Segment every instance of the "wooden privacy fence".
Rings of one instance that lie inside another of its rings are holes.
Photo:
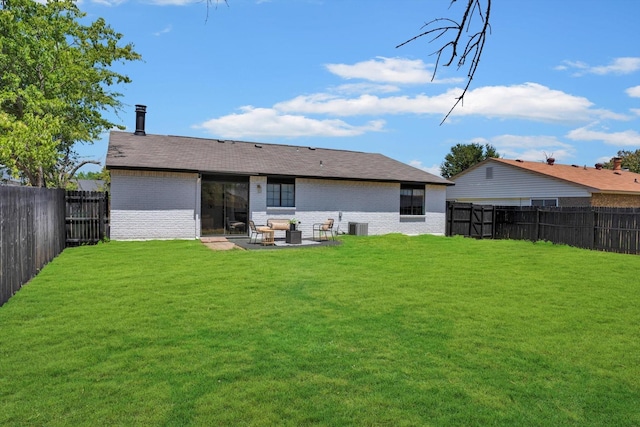
[[[94,244],[108,237],[109,235],[109,200],[108,193],[104,192],[76,191],[66,191],[66,216],[65,220],[66,230],[66,246],[74,246],[84,244]]]
[[[482,238],[493,238],[494,222],[494,206],[484,205],[474,205],[470,203],[447,203],[446,225],[446,236],[462,235],[467,237]]]
[[[0,186],[0,306],[4,303],[47,264],[68,246],[96,243],[109,236],[109,201],[107,193],[99,192],[65,191],[61,189],[52,189],[25,187]]]
[[[0,186],[0,305],[4,304],[10,297],[39,272],[41,268],[65,249],[65,231],[64,227],[65,215],[65,191],[60,189],[48,189],[25,187]]]
[[[541,240],[583,248],[631,254],[640,254],[640,208],[565,207],[556,208],[542,207],[521,207],[474,205],[467,203],[447,203],[447,236],[460,235],[478,238]]]

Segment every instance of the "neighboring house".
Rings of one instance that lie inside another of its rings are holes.
[[[130,239],[147,239],[198,238],[211,235],[248,236],[248,219],[259,225],[265,224],[268,218],[295,218],[301,222],[299,228],[305,236],[312,236],[312,225],[332,217],[339,232],[348,232],[348,222],[367,223],[369,235],[395,232],[409,234],[445,234],[446,187],[452,182],[379,154],[298,146],[146,134],[144,128],[144,106],[137,106],[136,133],[111,132],[106,163],[111,175],[110,237],[115,240]]]
[[[104,191],[105,184],[103,180],[79,179],[76,180],[78,187],[78,191]]]
[[[593,167],[556,164],[552,158],[545,162],[535,162],[494,158],[489,158],[450,178],[456,185],[447,189],[447,200],[480,204],[515,206],[551,206],[568,207],[587,206],[614,207],[640,207],[640,174],[621,169],[621,159],[614,159],[614,170],[603,169],[601,164],[597,164]]]

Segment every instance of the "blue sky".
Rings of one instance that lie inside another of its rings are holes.
[[[148,133],[266,142],[376,152],[439,175],[439,165],[455,143],[491,143],[504,158],[542,161],[551,154],[560,163],[593,166],[596,162],[608,160],[620,150],[640,149],[640,50],[637,18],[640,14],[640,0],[493,0],[491,16],[492,32],[486,41],[485,52],[463,106],[457,107],[445,124],[439,125],[465,84],[466,70],[440,67],[432,82],[436,45],[423,38],[400,48],[394,47],[419,33],[423,24],[437,17],[459,17],[459,5],[449,9],[449,0],[233,0],[208,9],[205,2],[182,0],[85,0],[79,5],[91,20],[101,16],[142,54],[143,61],[115,66],[134,81],[120,88],[125,109],[114,119],[132,131],[135,127],[135,104],[147,105],[146,129]],[[107,134],[93,145],[76,147],[83,156],[104,162],[108,138]]]

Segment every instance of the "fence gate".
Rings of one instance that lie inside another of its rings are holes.
[[[66,202],[66,246],[75,246],[85,244],[94,244],[104,239],[109,237],[109,198],[107,192],[84,191],[67,191],[65,196]]]
[[[474,205],[470,203],[461,203],[447,202],[447,228],[446,232],[447,236],[462,235],[466,237],[481,238],[493,238],[495,222],[495,211],[493,206],[485,205]]]

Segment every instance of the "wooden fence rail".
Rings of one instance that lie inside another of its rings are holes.
[[[556,208],[542,207],[522,207],[475,205],[467,203],[447,203],[447,236],[460,235],[477,238],[518,239],[536,241],[541,240],[583,248],[622,253],[640,254],[640,208],[565,207]]]

